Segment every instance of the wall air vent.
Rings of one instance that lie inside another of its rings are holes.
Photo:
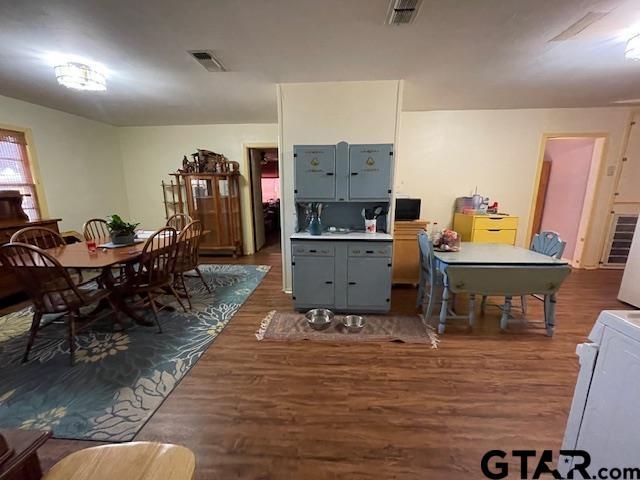
[[[193,50],[188,52],[192,57],[196,59],[205,69],[211,72],[223,72],[227,71],[227,70],[220,60],[216,58],[211,50]]]
[[[391,0],[386,20],[386,24],[391,25],[400,25],[412,23],[417,15],[423,0]]]

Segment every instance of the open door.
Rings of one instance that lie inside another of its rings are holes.
[[[261,152],[256,149],[250,149],[250,172],[252,197],[255,251],[261,250],[265,243],[265,228],[264,213],[262,201],[262,191],[261,176],[262,178]]]

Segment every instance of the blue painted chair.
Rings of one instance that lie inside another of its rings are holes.
[[[418,233],[418,240],[420,256],[420,265],[418,294],[416,307],[422,307],[424,314],[424,320],[427,321],[431,318],[436,298],[436,289],[443,286],[443,275],[436,270],[434,260],[433,245],[426,232],[422,231]]]
[[[534,235],[531,243],[530,250],[543,254],[556,259],[560,259],[566,246],[566,242],[562,240],[557,232],[549,231],[544,231]],[[523,315],[526,315],[527,303],[527,296],[521,296],[521,306]],[[538,300],[544,301],[544,297],[537,295],[531,295]]]

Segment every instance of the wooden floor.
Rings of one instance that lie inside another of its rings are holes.
[[[559,296],[556,336],[548,339],[540,325],[525,326],[514,322],[509,333],[499,333],[496,310],[479,319],[474,333],[462,325],[452,326],[443,337],[439,351],[421,345],[296,343],[258,342],[253,335],[260,321],[270,309],[291,310],[291,299],[281,291],[281,265],[277,245],[238,262],[271,265],[272,271],[217,339],[135,439],[179,443],[196,452],[198,479],[336,479],[441,479],[481,478],[479,460],[488,449],[559,449],[578,370],[575,345],[585,339],[600,310],[626,308],[615,299],[621,275],[618,271],[576,271],[569,277]],[[51,440],[42,450],[45,468],[72,451],[95,443]],[[396,288],[391,301],[395,312],[411,314],[414,310],[415,289]],[[540,318],[541,308],[533,304],[530,318]],[[208,259],[221,264],[219,258]]]

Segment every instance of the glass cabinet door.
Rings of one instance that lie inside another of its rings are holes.
[[[193,177],[189,179],[190,183],[190,189],[191,201],[193,208],[192,214],[194,220],[200,220],[203,230],[208,232],[201,240],[201,244],[217,244],[219,241],[218,235],[220,230],[218,226],[219,208],[215,193],[215,186],[213,183],[214,179],[210,178],[201,178]]]

